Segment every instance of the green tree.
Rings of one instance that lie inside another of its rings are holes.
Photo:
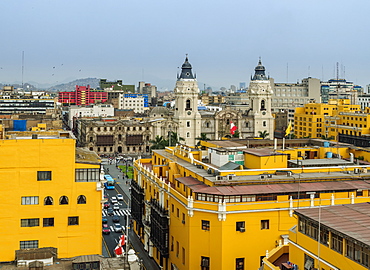
[[[201,136],[194,139],[199,140],[197,143],[197,147],[201,146],[201,141],[207,141],[210,139],[208,138],[206,133],[202,133],[199,135]],[[202,150],[203,150],[206,148],[202,146]]]
[[[174,132],[170,131],[169,135],[167,140],[164,141],[166,141],[165,145],[168,146],[175,146],[175,145],[180,143],[181,141],[185,141],[185,139],[179,136],[177,132]]]
[[[232,137],[237,138],[239,138],[240,134],[238,130],[236,130],[232,136]]]
[[[164,140],[162,136],[159,136],[157,135],[154,140],[152,140],[148,141],[152,144],[151,149],[164,149],[166,145],[166,140]]]
[[[323,135],[322,134],[321,139],[326,140],[334,140],[334,136],[331,136]]]
[[[265,131],[258,131],[259,135],[260,138],[264,139],[268,137],[270,134],[266,131],[268,130],[263,130]]]

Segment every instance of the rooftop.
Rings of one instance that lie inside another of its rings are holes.
[[[301,209],[294,211],[299,215],[305,216],[309,218],[319,222],[323,225],[332,229],[338,232],[348,236],[365,244],[370,246],[370,233],[369,229],[370,225],[370,203],[360,203],[356,204],[353,204],[325,207],[305,209]]]

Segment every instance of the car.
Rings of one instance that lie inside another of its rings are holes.
[[[102,218],[102,223],[104,224],[108,223],[108,219],[106,218]]]
[[[114,212],[112,208],[108,208],[107,210],[107,214],[110,216],[114,215]]]
[[[108,202],[104,202],[104,208],[106,209],[110,207],[110,203]]]
[[[114,223],[118,223],[120,221],[120,217],[116,215],[115,214],[112,218],[112,220]]]
[[[104,224],[102,230],[103,234],[110,234],[111,231],[110,230],[109,226],[106,224]]]
[[[121,225],[117,223],[115,223],[113,227],[114,227],[114,231],[117,232],[122,232],[122,230],[123,230]]]
[[[118,201],[123,201],[123,195],[121,194],[117,194],[116,197]]]
[[[113,210],[119,210],[120,208],[118,203],[115,203],[113,206]]]
[[[117,198],[115,197],[111,197],[111,203],[114,204],[118,202]]]

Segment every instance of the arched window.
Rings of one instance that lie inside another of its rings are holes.
[[[187,101],[186,99],[186,110],[191,110],[191,102],[189,98]]]
[[[46,196],[48,197],[45,197],[44,201],[44,205],[53,205],[53,198],[50,196]]]
[[[86,197],[83,195],[79,195],[81,196],[78,196],[77,200],[77,204],[86,204]]]
[[[249,122],[245,122],[245,127],[248,128],[249,126]]]
[[[206,122],[206,128],[209,128],[210,127],[210,123],[208,122]]]
[[[230,119],[226,119],[226,124],[229,125],[230,123]]]
[[[190,138],[190,132],[187,132],[187,138]]]
[[[61,196],[59,202],[60,205],[67,205],[68,203],[68,197],[66,196]]]
[[[266,109],[265,106],[265,100],[262,100],[261,103],[261,110],[265,110]]]
[[[118,136],[118,140],[121,141],[122,139],[122,135],[120,133]]]

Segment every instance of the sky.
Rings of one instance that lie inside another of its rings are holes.
[[[0,33],[1,38],[0,63],[0,83],[33,82],[37,86],[58,84],[81,78],[105,78],[111,81],[122,79],[125,84],[137,84],[140,80],[157,85],[158,90],[173,90],[177,73],[187,54],[196,74],[200,89],[211,86],[214,90],[243,82],[248,84],[260,57],[268,75],[278,82],[297,82],[308,76],[326,80],[337,77],[336,67],[338,63],[340,77],[364,86],[370,83],[369,20],[370,1],[316,0],[303,1],[291,0],[267,0],[263,1],[237,0],[141,0],[106,0],[102,1],[88,0],[67,1],[63,0],[1,0]]]

